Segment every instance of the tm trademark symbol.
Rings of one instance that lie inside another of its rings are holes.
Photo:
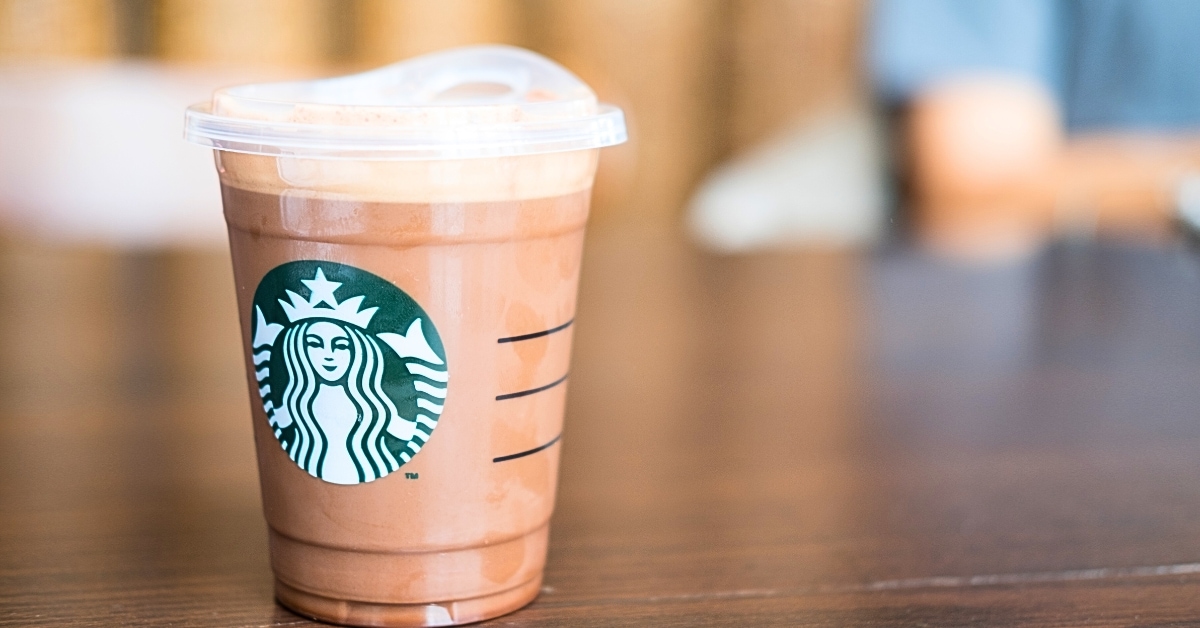
[[[405,475],[406,479],[417,479],[419,478],[419,474],[415,472],[406,472]]]

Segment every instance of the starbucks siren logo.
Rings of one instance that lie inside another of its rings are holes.
[[[380,277],[354,267],[331,262],[295,261],[273,268],[261,281],[254,296],[253,359],[261,399],[271,428],[290,458],[312,476],[337,484],[356,484],[384,477],[412,459],[428,441],[442,411],[449,379],[442,342],[427,314],[409,295]]]

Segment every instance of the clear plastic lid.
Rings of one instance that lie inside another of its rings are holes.
[[[432,160],[514,156],[597,148],[619,144],[627,140],[622,110],[599,102],[586,84],[557,63],[527,50],[504,46],[474,46],[434,53],[356,75],[317,80],[245,85],[215,91],[212,101],[191,106],[185,115],[186,140],[226,151],[266,155],[327,159]]]

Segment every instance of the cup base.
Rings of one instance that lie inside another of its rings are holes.
[[[340,600],[301,591],[276,580],[275,593],[279,603],[297,614],[320,621],[341,625],[363,627],[398,627],[453,626],[483,621],[515,611],[533,601],[539,593],[542,579],[540,573],[536,578],[511,589],[475,598],[438,603],[416,604],[393,604]]]

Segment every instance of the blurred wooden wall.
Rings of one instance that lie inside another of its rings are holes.
[[[118,305],[121,288],[116,256],[101,247],[58,247],[13,234],[0,235],[0,366],[0,392],[9,404],[22,405],[36,399],[62,399],[94,383],[120,371],[122,347],[118,332],[121,318]],[[98,59],[117,53],[116,4],[109,0],[0,0],[0,61]]]
[[[375,67],[413,56],[455,46],[486,43],[524,44],[525,6],[517,0],[409,0],[398,2],[394,0],[358,0],[353,38],[354,56],[357,62],[368,67]]]
[[[373,67],[441,48],[474,43],[505,43],[529,47],[557,59],[593,85],[602,98],[625,108],[632,133],[629,145],[605,151],[595,202],[595,227],[627,222],[673,226],[694,184],[716,163],[813,113],[861,98],[858,53],[865,0],[0,0],[0,57],[105,56],[143,48],[152,56],[175,63],[273,68],[280,75],[323,74]]]
[[[732,64],[728,87],[730,102],[727,130],[731,151],[743,150],[806,117],[832,108],[848,106],[865,99],[866,90],[860,71],[860,42],[867,0],[734,0],[732,20]]]
[[[115,0],[0,0],[0,58],[31,58],[98,57],[115,53],[118,47],[117,24],[117,6]]]
[[[202,64],[294,66],[314,66],[327,63],[335,50],[338,35],[335,0],[157,0],[152,14],[155,46],[158,56],[169,61]]]

